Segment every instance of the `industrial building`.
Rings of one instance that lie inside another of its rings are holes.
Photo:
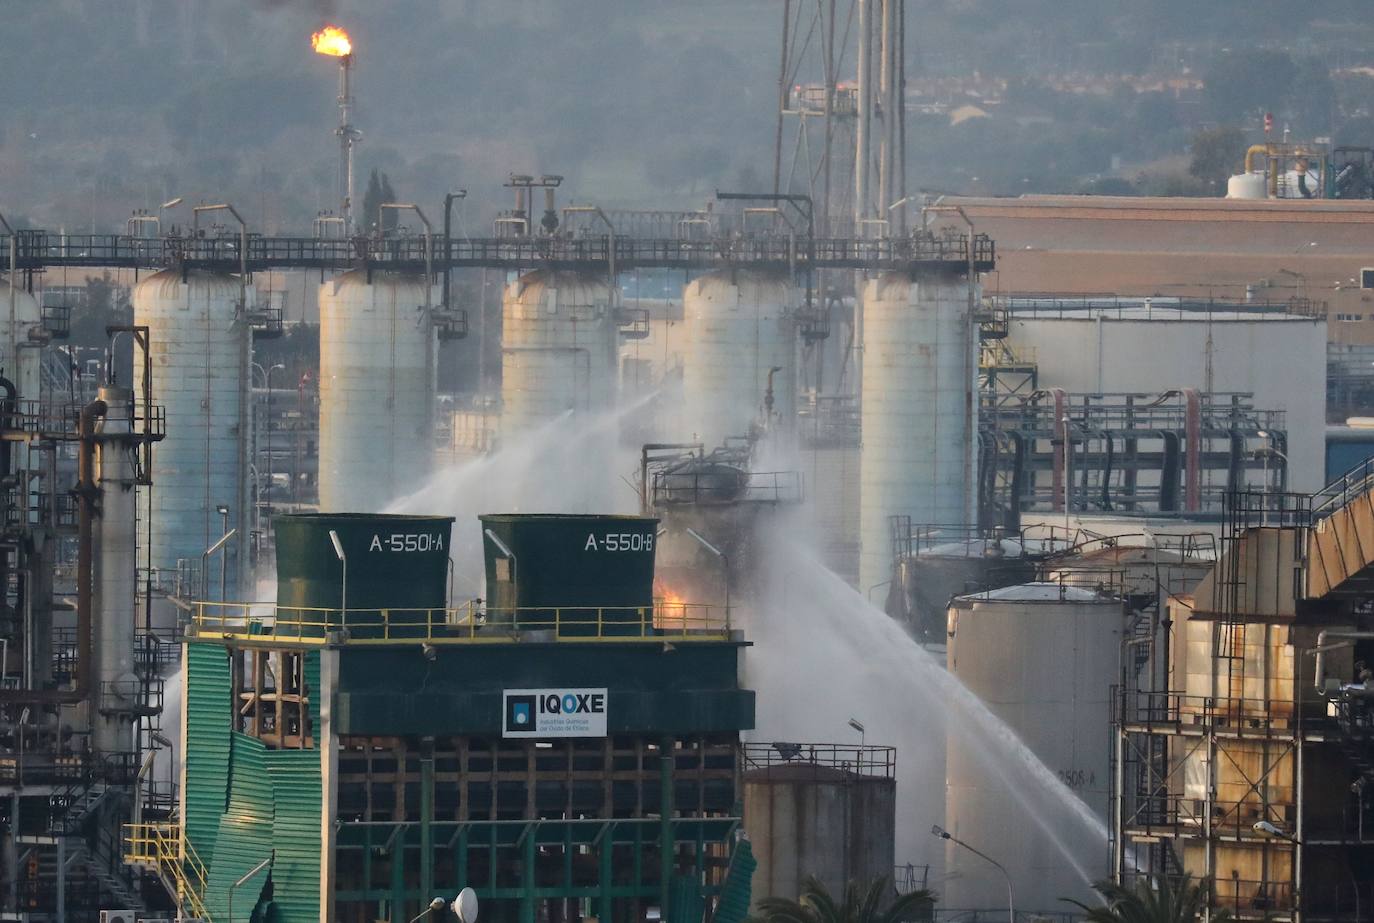
[[[761,898],[897,874],[894,888],[932,887],[944,912],[995,920],[1060,913],[1098,877],[1195,876],[1235,918],[1358,922],[1374,901],[1371,813],[1370,583],[1374,485],[1358,434],[1327,438],[1330,395],[1357,400],[1373,274],[1362,265],[1374,208],[1327,166],[1318,202],[1291,150],[1254,154],[1228,200],[914,198],[906,193],[903,3],[857,4],[855,83],[781,87],[774,191],[721,191],[694,208],[632,212],[556,202],[562,176],[511,174],[514,202],[477,236],[454,228],[455,191],[444,195],[442,233],[417,203],[381,203],[375,221],[354,208],[353,44],[332,26],[313,40],[339,66],[338,213],[321,213],[308,233],[258,234],[230,203],[192,205],[189,229],[138,210],[123,235],[3,228],[0,345],[0,919],[28,923],[417,921],[469,887],[497,923],[740,923]],[[783,739],[757,717],[805,684],[829,694],[821,674],[756,683],[789,648],[802,604],[769,597],[779,547],[838,587],[805,640],[825,653],[874,637],[898,663],[878,677],[927,669],[944,684],[884,706],[903,719],[939,714],[917,754],[865,742],[861,720],[817,721],[811,739]],[[388,511],[471,463],[552,486],[550,508],[475,496],[478,514]],[[77,291],[66,275],[97,270],[130,283],[134,318],[92,354],[58,350]],[[318,309],[318,365],[270,359],[289,291]],[[440,394],[441,345],[471,335],[479,342],[475,392]],[[830,23],[824,42],[783,45],[783,76],[850,35]],[[1031,792],[1067,807],[1086,838],[1026,808]],[[789,118],[807,166],[785,177],[781,144]],[[454,274],[483,273],[479,305],[455,297]],[[912,845],[913,789],[938,832]],[[592,431],[601,445],[579,458],[560,427]],[[414,213],[415,227],[387,226],[386,211]],[[604,507],[581,480],[614,484]],[[486,330],[487,283],[501,306]]]
[[[738,732],[752,725],[753,695],[736,681],[741,638],[720,607],[693,606],[666,628],[652,595],[655,519],[607,517],[495,516],[461,526],[484,531],[490,598],[485,605],[446,599],[452,521],[441,517],[301,515],[278,520],[276,607],[200,602],[187,629],[182,808],[179,822],[131,828],[131,858],[173,885],[183,910],[192,916],[227,920],[231,905],[285,920],[412,918],[437,894],[475,886],[490,918],[532,921],[580,907],[601,919],[641,919],[645,905],[661,906],[666,919],[721,892],[738,826]],[[261,875],[240,885],[233,884],[264,862]]]

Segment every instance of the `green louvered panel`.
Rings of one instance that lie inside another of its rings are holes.
[[[750,841],[742,838],[737,844],[732,854],[725,883],[719,899],[714,919],[716,923],[741,923],[748,918],[752,892],[752,878],[758,864],[753,854]]]
[[[232,710],[229,657],[226,648],[208,644],[188,643],[185,652],[185,701],[187,734],[185,750],[186,780],[183,815],[187,837],[203,862],[212,863],[220,822],[226,808]]]
[[[212,862],[208,864],[208,880],[205,901],[210,917],[217,921],[228,919],[228,898],[230,885],[273,853],[274,792],[267,768],[267,750],[260,740],[233,731],[231,746],[228,807],[220,825]],[[268,879],[264,873],[235,892],[235,917],[246,921]]]
[[[309,699],[309,711],[312,728],[317,739],[319,735],[321,697],[324,693],[321,687],[320,680],[321,671],[320,656],[319,651],[306,652],[304,669]]]
[[[273,825],[273,843],[276,851],[272,877],[274,886],[273,900],[280,923],[315,923],[319,918],[320,905],[322,781],[319,750],[280,750],[267,753],[266,766],[274,791],[275,815]],[[317,664],[317,655],[311,655]]]

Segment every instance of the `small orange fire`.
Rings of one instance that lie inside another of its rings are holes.
[[[685,630],[688,626],[688,605],[687,600],[673,590],[660,583],[656,586],[654,620],[654,627],[661,629]]]
[[[341,28],[331,25],[326,25],[322,30],[312,34],[311,41],[313,50],[321,54],[339,57],[350,55],[352,50],[351,41],[346,31]]]

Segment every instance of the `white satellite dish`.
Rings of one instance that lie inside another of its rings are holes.
[[[478,916],[478,897],[472,888],[466,886],[453,901],[451,907],[452,911],[461,923],[476,923]]]

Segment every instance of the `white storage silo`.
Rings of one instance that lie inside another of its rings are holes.
[[[968,283],[955,273],[923,274],[918,280],[894,271],[867,282],[863,297],[864,347],[862,382],[860,476],[860,589],[865,591],[891,579],[893,560],[889,516],[908,515],[914,525],[963,525],[974,521],[977,414],[977,338],[970,312]]]
[[[507,443],[525,433],[570,412],[593,413],[610,409],[615,404],[618,361],[618,330],[613,293],[605,277],[581,272],[538,270],[522,275],[506,287],[503,298],[502,367],[502,439]]]
[[[42,322],[40,306],[36,298],[20,286],[17,278],[12,289],[8,277],[0,275],[0,375],[10,380],[18,390],[18,399],[22,401],[39,401],[41,379],[41,351],[36,347]]]
[[[385,272],[352,271],[326,283],[320,289],[320,384],[319,509],[326,512],[376,512],[419,485],[430,471],[434,451],[432,418],[435,372],[435,333],[429,310],[433,295],[422,276]]]
[[[1121,600],[1088,590],[1048,583],[1031,583],[955,598],[948,612],[947,666],[951,673],[1011,730],[1027,748],[1105,823],[1108,810],[1111,738],[1111,688],[1117,679],[1125,614]],[[1059,837],[1068,854],[1075,856],[1091,880],[1104,878],[1108,867],[1107,844],[1081,825],[1058,825],[1049,833],[1031,819],[1037,812],[1053,819],[1064,815],[1038,803],[1046,793],[1014,782],[1023,769],[996,765],[993,756],[972,737],[963,722],[951,721],[947,734],[946,827],[953,836],[987,852],[1011,871],[1018,908],[1031,912],[1061,909],[1063,897],[1089,900],[1088,886],[1049,837]],[[1005,898],[1005,883],[995,868],[953,844],[946,853],[948,879],[940,889],[942,900],[949,908],[998,907]]]
[[[755,423],[786,435],[795,432],[797,405],[797,330],[795,316],[798,292],[784,273],[738,270],[708,273],[687,285],[684,292],[683,398],[684,418],[680,436],[703,442],[708,448],[720,445],[727,436],[746,436]],[[765,406],[770,385],[772,392],[772,412]]]
[[[135,323],[149,326],[153,379],[152,398],[166,413],[166,437],[153,449],[152,487],[140,489],[139,520],[139,545],[150,557],[152,568],[175,573],[180,560],[198,569],[202,554],[225,533],[225,520],[217,508],[227,508],[227,527],[239,531],[210,563],[210,596],[217,596],[221,554],[229,596],[233,596],[247,561],[248,531],[253,520],[247,474],[251,427],[247,396],[251,331],[238,307],[241,296],[253,301],[252,287],[243,290],[234,276],[194,270],[167,269],[142,280],[132,291]],[[141,363],[135,363],[134,393],[143,393],[143,375]]]

